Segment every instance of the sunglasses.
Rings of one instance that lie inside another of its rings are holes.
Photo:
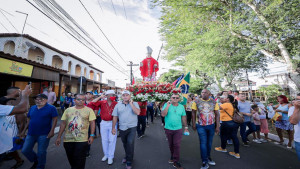
[[[179,97],[172,97],[172,99],[179,99]]]
[[[85,99],[75,99],[78,101],[85,101]]]

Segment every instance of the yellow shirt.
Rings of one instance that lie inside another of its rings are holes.
[[[232,119],[229,115],[233,116],[234,110],[234,109],[231,103],[225,103],[219,106],[222,107],[223,110],[220,110],[220,120],[223,121],[231,121]],[[226,112],[224,111],[225,109],[226,111]]]
[[[76,109],[75,107],[71,107],[67,109],[66,109],[61,119],[66,121],[66,127],[65,131],[64,142],[84,142],[88,141],[88,133],[89,125],[90,121],[92,121],[96,119],[95,113],[94,112],[91,108],[85,107],[81,109]]]

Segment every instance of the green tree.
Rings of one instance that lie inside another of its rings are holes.
[[[282,88],[278,85],[275,84],[271,85],[270,85],[266,87],[261,87],[257,90],[264,95],[265,99],[268,102],[266,103],[275,102],[276,104],[277,100],[277,96],[282,95],[280,94],[284,93]]]
[[[164,49],[168,51],[165,57],[169,60],[175,60],[185,67],[185,69],[192,72],[197,70],[205,73],[219,82],[225,80],[230,86],[234,78],[240,75],[240,73],[246,70],[250,71],[259,71],[265,73],[266,61],[271,58],[281,60],[287,63],[291,78],[300,89],[300,82],[297,83],[297,67],[300,62],[292,58],[299,56],[299,18],[300,10],[299,1],[295,0],[261,0],[257,1],[243,0],[183,0],[179,1],[169,0],[155,0],[153,4],[161,6],[162,12],[160,30],[163,40],[168,42]]]
[[[167,82],[172,83],[178,78],[182,75],[183,72],[179,70],[172,69],[171,68],[168,72],[164,73],[159,77],[158,81],[161,82]]]

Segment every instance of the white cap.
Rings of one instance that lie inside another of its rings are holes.
[[[123,94],[121,95],[126,94],[130,95],[130,92],[126,90],[125,90],[121,93]]]
[[[109,90],[105,92],[105,95],[114,94],[115,94],[115,91],[113,90]]]

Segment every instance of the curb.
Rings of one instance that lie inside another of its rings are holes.
[[[280,141],[279,136],[271,133],[268,133],[269,140],[270,138],[271,140],[279,142]],[[287,146],[289,140],[286,138],[284,138],[284,142],[283,145],[286,146]],[[295,145],[293,140],[292,147],[295,148]],[[264,136],[264,134],[262,133],[259,134],[262,136]]]

